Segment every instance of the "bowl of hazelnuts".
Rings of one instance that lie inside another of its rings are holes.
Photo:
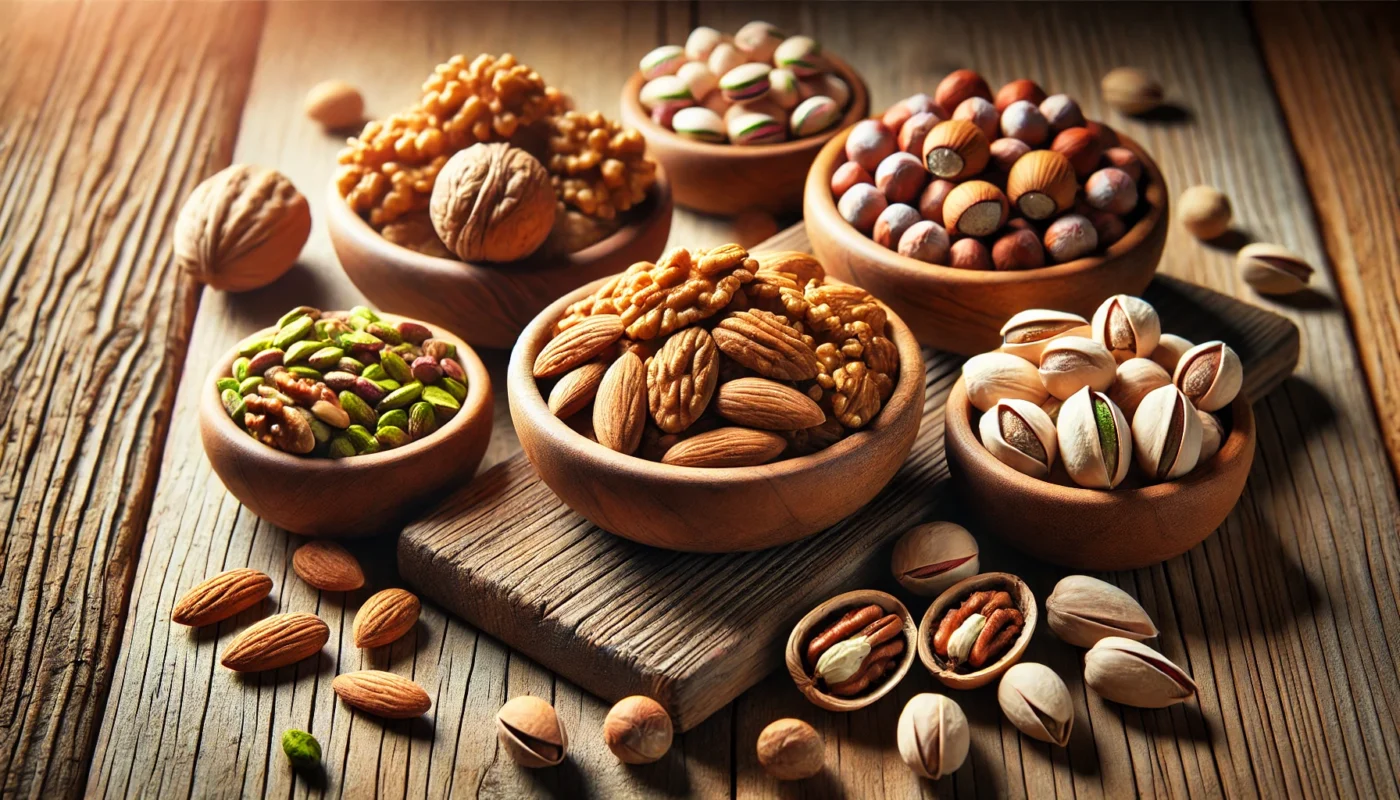
[[[904,317],[922,344],[970,356],[998,346],[1000,324],[1021,309],[1044,306],[1089,315],[1104,298],[1117,294],[1141,294],[1154,275],[1167,235],[1168,194],[1160,169],[1141,146],[1098,122],[1087,120],[1074,98],[1049,94],[1030,79],[1013,80],[993,93],[983,76],[964,68],[945,77],[933,95],[917,94],[893,104],[880,117],[862,120],[827,142],[808,174],[803,208],[813,249],[836,277],[868,289]]]

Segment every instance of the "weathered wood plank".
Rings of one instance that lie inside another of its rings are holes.
[[[0,791],[5,797],[60,797],[80,794],[119,644],[122,616],[147,517],[198,294],[192,281],[177,273],[171,257],[169,229],[183,198],[202,176],[228,162],[250,73],[262,11],[253,6],[25,4],[8,6],[0,17],[0,322],[0,517],[4,520],[0,588]]]

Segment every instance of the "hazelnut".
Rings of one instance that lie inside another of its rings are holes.
[[[1088,218],[1077,214],[1065,214],[1050,224],[1044,233],[1043,242],[1045,248],[1055,263],[1064,263],[1088,255],[1098,247],[1097,231]]]
[[[1005,224],[1009,211],[1008,201],[1004,193],[994,185],[986,181],[972,180],[958,185],[950,191],[944,203],[944,225],[950,233],[974,236],[985,236],[990,235]]]
[[[1094,226],[1100,247],[1109,247],[1126,235],[1127,227],[1123,218],[1109,212],[1089,208],[1083,213]]]
[[[953,112],[952,119],[969,121],[978,127],[989,140],[996,138],[998,129],[999,113],[991,101],[981,97],[970,97],[960,103]]]
[[[922,220],[919,214],[913,207],[902,203],[892,203],[879,215],[873,229],[872,238],[880,245],[892,250],[897,248],[904,233],[912,226]]]
[[[995,108],[999,113],[1004,111],[1010,105],[1018,101],[1027,101],[1038,105],[1046,99],[1046,93],[1037,83],[1028,79],[1016,79],[1002,86],[998,91],[995,98]]]
[[[848,191],[857,184],[874,184],[874,180],[870,173],[854,161],[847,161],[839,166],[833,173],[831,184],[833,196],[838,200]]]
[[[1163,100],[1164,94],[1161,85],[1142,70],[1129,67],[1120,67],[1107,72],[1101,82],[1102,95],[1105,101],[1120,112],[1133,115],[1146,113],[1160,106]]]
[[[508,701],[497,714],[497,730],[499,742],[510,757],[522,767],[537,768],[559,765],[564,759],[567,748],[567,734],[553,707],[543,700],[532,696],[519,696]]]
[[[1016,230],[997,239],[992,249],[992,260],[997,270],[1018,270],[1039,268],[1045,265],[1045,254],[1039,238],[1032,230]]]
[[[992,169],[1002,175],[1008,174],[1019,159],[1031,151],[1031,146],[1018,139],[1004,137],[992,141],[989,148]]]
[[[882,122],[888,130],[899,131],[907,120],[916,114],[938,110],[936,106],[928,95],[920,93],[899,101],[889,107],[881,117]]]
[[[1113,167],[1107,167],[1096,172],[1089,176],[1084,185],[1085,200],[1091,206],[1097,209],[1120,215],[1129,213],[1137,206],[1138,194],[1135,181],[1123,171]]]
[[[276,171],[245,165],[232,165],[199,183],[181,208],[174,232],[174,252],[177,265],[204,284],[233,293],[269,285],[293,266],[311,231],[311,218],[308,202],[286,177]]]
[[[1058,94],[1048,97],[1040,103],[1040,110],[1054,132],[1083,125],[1085,121],[1083,114],[1077,102],[1065,94]]]
[[[1049,136],[1049,125],[1036,104],[1023,100],[1019,100],[1007,106],[1000,119],[1001,130],[1004,136],[1019,139],[1034,147],[1043,143]]]
[[[778,780],[789,781],[806,779],[820,772],[824,765],[824,746],[820,736],[810,724],[798,719],[784,718],[772,722],[761,732],[757,744],[757,753],[760,764],[767,773]]]
[[[898,251],[901,255],[931,264],[946,264],[949,258],[950,243],[947,232],[939,223],[925,219],[908,226],[900,238],[898,244]]]
[[[629,696],[618,702],[608,713],[603,724],[603,739],[608,748],[620,761],[630,764],[643,764],[655,762],[664,756],[670,748],[673,740],[673,725],[669,715],[656,700],[644,696]]]
[[[1141,180],[1142,170],[1141,162],[1133,151],[1126,148],[1112,145],[1105,145],[1102,161],[1106,166],[1116,167],[1124,172],[1135,181]],[[1097,137],[1102,143],[1103,139],[1101,136]]]
[[[952,243],[950,250],[950,265],[956,268],[978,270],[991,270],[994,266],[988,249],[981,241],[971,238],[965,238]]]
[[[975,124],[966,120],[949,120],[937,124],[927,135],[924,141],[922,156],[925,166],[935,177],[956,181],[967,179],[980,172],[985,168],[990,158],[989,139]]]
[[[1121,141],[1115,131],[1099,122],[1090,120],[1083,123],[1083,127],[1091,133],[1100,143],[1102,147],[1107,148],[1119,147]]]
[[[317,84],[307,94],[304,106],[307,117],[321,124],[323,128],[331,131],[355,127],[364,120],[364,100],[358,89],[348,83],[337,80],[328,80]]]
[[[876,171],[881,161],[896,151],[896,143],[894,135],[877,120],[863,120],[853,127],[846,141],[845,150],[848,159],[857,163],[872,174]]]
[[[943,205],[948,194],[957,185],[950,181],[939,179],[935,179],[926,186],[921,194],[918,206],[921,216],[925,219],[943,224]]]
[[[900,150],[918,156],[922,154],[924,142],[928,134],[939,122],[943,121],[937,113],[931,112],[920,112],[911,116],[900,128],[897,143]]]
[[[1076,176],[1083,178],[1093,173],[1100,163],[1104,150],[1097,138],[1085,127],[1072,127],[1060,131],[1051,143],[1050,149],[1066,157],[1075,171]]]
[[[1204,185],[1197,185],[1189,188],[1182,193],[1177,204],[1177,214],[1183,225],[1194,237],[1203,240],[1209,240],[1217,238],[1228,232],[1231,223],[1232,211],[1228,197],[1216,188]]]
[[[538,160],[527,152],[503,143],[479,143],[456,154],[444,165],[434,185],[430,205],[431,221],[445,245],[465,261],[511,262],[521,259],[535,252],[550,234],[556,214],[556,199],[548,174]]]
[[[944,112],[950,112],[969,97],[980,97],[991,101],[992,96],[989,86],[981,75],[971,69],[960,69],[952,72],[941,81],[935,91],[934,100]]]
[[[881,162],[875,173],[875,184],[892,203],[911,203],[921,193],[928,175],[918,157],[908,153],[900,151],[889,156]]]
[[[838,211],[847,222],[857,229],[868,234],[872,231],[878,218],[888,205],[886,198],[874,185],[861,183],[853,186],[843,194],[838,202]]]

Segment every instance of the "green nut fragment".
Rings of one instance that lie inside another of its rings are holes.
[[[381,444],[369,431],[366,427],[354,424],[345,430],[345,435],[349,440],[357,454],[364,454],[378,452],[381,448]]]
[[[293,344],[305,338],[314,329],[314,321],[305,316],[300,316],[279,329],[273,340],[273,346],[285,350]]]
[[[424,386],[419,381],[412,381],[392,391],[380,401],[377,407],[379,411],[404,407],[419,399],[423,392]]]
[[[336,369],[356,375],[361,375],[366,368],[364,362],[348,356],[340,359],[336,366]]]
[[[381,363],[375,363],[365,366],[360,374],[367,379],[371,381],[379,381],[387,379],[389,376]]]
[[[233,377],[240,382],[248,377],[248,371],[250,360],[248,357],[240,357],[233,362],[231,373]]]
[[[319,743],[314,736],[307,732],[295,729],[290,729],[285,732],[282,738],[282,747],[288,759],[294,767],[304,768],[316,766],[321,761],[321,749]]]
[[[343,334],[339,337],[339,345],[348,349],[354,345],[371,346],[384,344],[381,340],[365,332],[356,330],[351,331]]]
[[[406,430],[409,425],[409,413],[405,410],[400,408],[388,411],[381,415],[376,426],[380,431],[387,427],[394,427]]]
[[[380,321],[380,317],[371,309],[365,306],[355,306],[349,312],[349,316],[363,318],[370,322],[376,322]]]
[[[241,420],[246,408],[242,395],[235,389],[223,389],[220,395],[222,404],[229,415],[236,420]]]
[[[406,360],[411,362],[412,359],[421,355],[421,349],[417,346],[409,342],[405,342],[394,346],[391,349]]]
[[[369,428],[376,427],[378,416],[377,412],[355,393],[347,390],[339,393],[339,399],[342,407],[349,416],[353,423]]]
[[[406,430],[411,438],[415,440],[425,437],[435,431],[437,427],[436,415],[431,403],[423,401],[412,404],[408,414],[409,420]]]
[[[327,448],[327,456],[333,459],[337,459],[351,457],[357,453],[354,447],[347,435],[336,435],[330,441]]]
[[[235,390],[236,392],[241,382],[237,379],[232,377],[225,377],[216,380],[216,387],[221,393],[228,390]]]
[[[385,378],[374,382],[378,387],[387,393],[392,392],[398,389],[403,385],[398,381],[391,378]]]
[[[379,366],[394,380],[404,384],[413,380],[412,372],[408,363],[403,359],[401,355],[391,350],[381,351]]]
[[[450,417],[460,409],[460,401],[447,391],[437,386],[423,387],[421,394],[422,399],[431,404],[439,415]]]
[[[340,362],[344,357],[344,349],[334,346],[321,346],[308,357],[308,362],[310,366],[319,370],[326,371],[338,368]]]
[[[270,349],[273,345],[273,339],[269,337],[257,337],[246,339],[240,343],[237,348],[240,356],[250,357],[263,350]]]
[[[1111,477],[1117,474],[1118,454],[1118,439],[1115,422],[1112,411],[1107,403],[1100,396],[1093,396],[1093,408],[1096,422],[1099,433],[1100,444],[1106,467],[1107,475]]]
[[[298,365],[288,368],[288,371],[300,377],[307,378],[316,381],[321,381],[323,376],[321,372],[310,367]]]
[[[459,402],[464,402],[467,392],[467,388],[464,384],[444,375],[440,380],[441,386]]]
[[[292,321],[300,317],[308,317],[315,321],[320,319],[321,311],[314,307],[302,305],[292,309],[284,314],[277,322],[276,327],[280,329]]]
[[[315,338],[325,341],[329,340],[333,340],[344,334],[353,330],[347,323],[342,320],[336,319],[323,319],[317,321],[314,326]]]
[[[377,431],[376,436],[377,441],[386,449],[390,449],[403,446],[407,444],[411,441],[407,433],[400,428],[391,426],[389,427],[382,427]]]
[[[253,376],[247,378],[240,382],[238,389],[239,395],[244,395],[252,393],[256,391],[258,387],[264,384],[264,378],[260,376]]]
[[[317,444],[323,444],[329,442],[335,432],[331,427],[316,417],[313,416],[307,419]]]
[[[310,339],[305,339],[294,343],[285,350],[283,361],[284,365],[291,365],[308,359],[314,353],[326,347],[323,342]]]
[[[394,328],[381,322],[373,322],[366,326],[365,331],[370,334],[392,346],[402,344],[403,340],[398,331]]]

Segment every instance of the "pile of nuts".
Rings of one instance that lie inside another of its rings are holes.
[[[772,252],[753,257],[736,243],[705,250],[672,249],[656,263],[639,262],[584,299],[569,306],[533,365],[534,378],[554,381],[548,392],[548,407],[560,419],[574,418],[592,403],[591,436],[614,451],[681,466],[728,467],[759,465],[783,455],[805,455],[822,449],[872,422],[893,391],[899,368],[898,350],[889,335],[885,308],[859,287],[825,283],[825,270],[812,256],[797,252]]]
[[[1139,184],[1145,177],[1140,159],[1107,127],[1085,119],[1076,101],[1063,93],[1049,96],[1034,82],[1023,78],[1006,84],[993,94],[986,81],[974,71],[963,69],[946,76],[932,97],[919,93],[894,104],[877,120],[864,120],[851,129],[845,144],[846,161],[835,170],[830,183],[841,217],[883,246],[925,263],[979,270],[1025,270],[1069,261],[1101,252],[1120,239],[1145,211]]]
[[[819,43],[807,36],[786,34],[768,22],[756,21],[744,25],[731,37],[707,26],[693,29],[684,46],[666,44],[651,51],[639,63],[645,82],[638,98],[657,124],[693,140],[722,144],[760,145],[815,135],[837,124],[850,101],[851,88],[833,73]]]
[[[1179,336],[1161,333],[1159,317],[1151,305],[1136,297],[1117,295],[1106,299],[1090,320],[1064,312],[1035,309],[1016,314],[1002,327],[1003,344],[999,350],[974,356],[963,365],[963,376],[969,401],[983,414],[978,426],[981,442],[998,460],[1031,477],[1060,481],[1057,456],[1069,481],[1086,488],[1113,489],[1125,481],[1135,460],[1142,480],[1150,484],[1178,479],[1216,456],[1226,431],[1214,413],[1232,403],[1244,381],[1241,361],[1233,349],[1219,340],[1195,345]]]
[[[406,319],[392,324],[364,306],[345,312],[326,312],[302,305],[281,317],[273,334],[253,337],[237,345],[239,354],[228,374],[215,380],[223,406],[235,423],[265,445],[293,454],[342,458],[396,448],[429,435],[458,412],[467,394],[467,377],[452,343],[436,338],[428,327]]]
[[[440,177],[448,170],[480,177],[489,174],[494,163],[507,171],[472,187],[473,202],[483,203],[482,222],[494,208],[511,208],[521,194],[533,194],[542,186],[553,194],[555,214],[531,216],[525,240],[537,246],[548,239],[550,252],[573,252],[601,240],[621,226],[620,215],[643,201],[655,179],[655,165],[645,157],[645,142],[637,132],[626,129],[596,113],[571,112],[569,98],[511,55],[482,55],[469,62],[461,54],[438,66],[424,84],[421,100],[409,109],[368,123],[340,154],[335,184],[346,203],[392,242],[433,255],[465,257],[460,248],[446,249],[441,242],[458,240],[457,232],[435,235],[427,213]],[[478,144],[505,143],[526,152],[503,159],[480,153],[453,167],[454,156]],[[486,227],[464,234],[468,240],[493,235]],[[527,180],[514,178],[524,159],[530,159]],[[519,259],[520,244],[507,243],[507,254]],[[470,221],[460,216],[454,224],[464,226]]]

